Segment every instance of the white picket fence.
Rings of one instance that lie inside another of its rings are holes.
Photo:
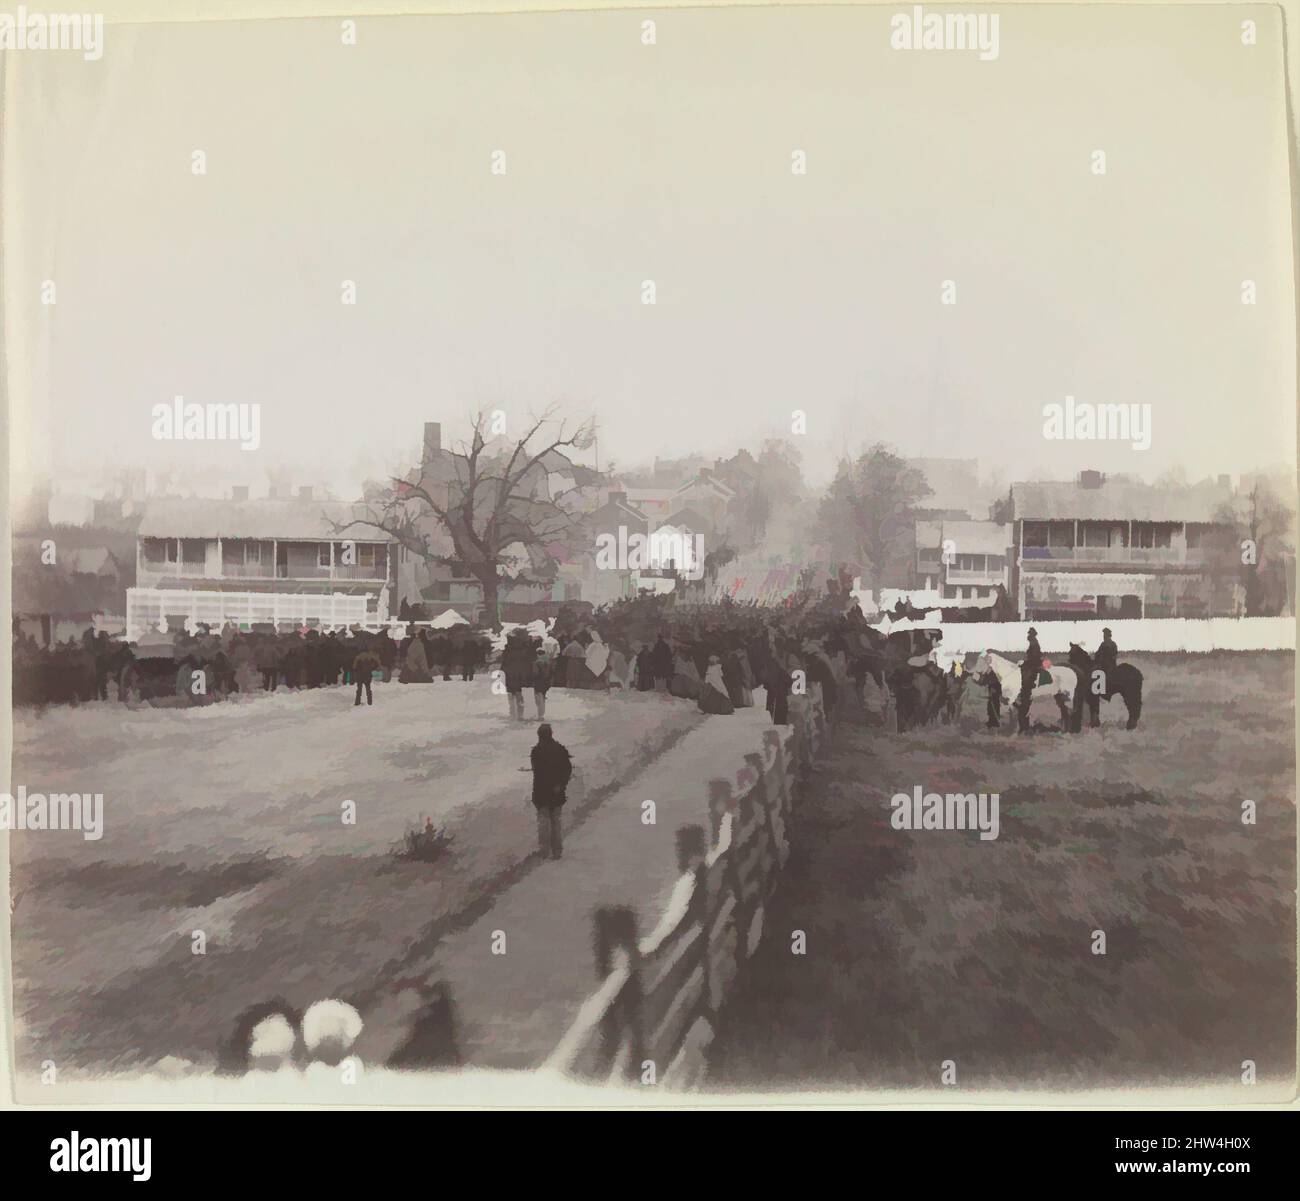
[[[167,616],[183,616],[190,631],[200,622],[217,628],[227,622],[243,625],[266,623],[304,625],[313,620],[327,628],[342,628],[357,623],[367,623],[368,596],[364,595],[210,591],[206,590],[154,589],[136,587],[127,589],[127,636],[134,641],[148,631],[157,631]]]
[[[1295,617],[1127,619],[1037,622],[971,623],[939,622],[937,612],[928,619],[914,622],[904,621],[889,623],[889,630],[937,626],[942,629],[941,653],[948,655],[988,650],[1017,653],[1024,651],[1031,624],[1037,631],[1039,644],[1046,653],[1066,654],[1072,641],[1092,652],[1101,641],[1103,628],[1110,628],[1121,653],[1140,652],[1208,652],[1218,650],[1294,650],[1296,645],[1296,621]]]

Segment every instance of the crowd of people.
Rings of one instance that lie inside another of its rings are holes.
[[[754,704],[754,689],[765,687],[768,708],[777,724],[788,721],[788,700],[800,677],[820,684],[828,713],[837,702],[836,672],[831,659],[839,652],[850,653],[852,616],[821,605],[773,608],[727,602],[682,606],[665,597],[644,596],[613,603],[586,614],[562,608],[545,634],[521,627],[509,633],[500,661],[512,717],[522,721],[525,714],[524,690],[532,689],[539,722],[545,718],[546,695],[552,687],[664,693],[696,702],[703,712],[724,716]]]
[[[754,690],[762,685],[773,720],[784,724],[796,671],[821,684],[828,712],[837,702],[833,656],[850,645],[845,636],[858,610],[848,614],[812,604],[774,608],[728,602],[680,606],[669,597],[642,596],[587,611],[562,607],[552,625],[510,629],[495,665],[503,676],[511,717],[525,719],[525,691],[532,691],[537,721],[545,720],[547,695],[552,688],[660,692],[693,701],[706,713],[724,715],[754,704]],[[15,704],[40,705],[114,699],[164,705],[204,704],[241,694],[355,685],[354,704],[373,703],[372,679],[424,684],[441,678],[473,681],[492,659],[492,636],[464,625],[443,631],[415,627],[400,642],[383,630],[244,630],[228,623],[223,628],[149,635],[132,644],[88,628],[82,638],[44,647],[15,628],[13,647]]]
[[[200,625],[197,632],[147,636],[134,643],[113,639],[106,632],[87,629],[81,638],[41,647],[33,637],[15,628],[13,640],[14,701],[18,705],[78,704],[96,700],[147,701],[155,706],[205,704],[236,695],[356,684],[356,705],[364,696],[373,704],[372,680],[397,678],[406,683],[431,682],[439,672],[444,680],[472,680],[487,661],[490,640],[485,633],[460,627],[450,631],[414,630],[399,642],[384,631],[349,630],[245,631],[229,623],[217,631]]]

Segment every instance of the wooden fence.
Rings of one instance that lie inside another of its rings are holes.
[[[676,1089],[699,1086],[717,1017],[744,961],[758,949],[766,906],[790,852],[791,819],[800,776],[822,748],[830,732],[819,686],[811,683],[807,696],[790,698],[790,724],[763,731],[762,750],[747,754],[734,780],[714,779],[707,784],[708,830],[702,825],[682,825],[676,835],[679,876],[662,917],[646,936],[639,935],[637,914],[628,906],[602,907],[594,914],[596,967],[599,983],[548,1060],[547,1066],[583,1079],[613,1083],[652,1082]],[[838,689],[843,700],[848,681],[837,661]]]

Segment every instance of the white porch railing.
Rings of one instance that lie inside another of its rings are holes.
[[[291,623],[302,626],[313,619],[322,626],[342,627],[366,622],[373,598],[367,595],[249,592],[137,588],[127,589],[127,636],[133,641],[149,630],[158,630],[167,616],[182,615],[191,629],[198,623],[206,623],[216,628],[227,622],[243,625],[258,623]]]

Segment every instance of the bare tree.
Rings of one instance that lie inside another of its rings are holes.
[[[565,448],[586,449],[593,439],[593,422],[585,421],[569,432],[566,421],[549,408],[515,441],[495,446],[488,439],[488,418],[482,413],[475,414],[470,439],[454,449],[423,454],[421,464],[404,478],[396,477],[362,503],[360,516],[334,527],[337,534],[358,526],[379,530],[432,566],[462,563],[482,588],[485,615],[495,628],[499,628],[499,589],[505,549],[517,543],[529,548],[542,547],[574,528],[574,518],[550,496],[547,477],[552,468],[569,463],[562,453]],[[440,526],[451,542],[451,555],[435,546],[430,532]],[[543,427],[558,427],[548,435]]]

